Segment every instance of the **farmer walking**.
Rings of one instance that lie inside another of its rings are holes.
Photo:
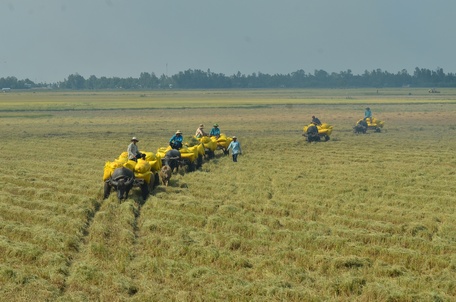
[[[232,156],[233,162],[237,162],[237,158],[239,154],[242,154],[240,143],[237,141],[237,137],[235,136],[233,136],[232,139],[233,139],[230,143],[227,149],[228,153],[231,148],[232,152]]]

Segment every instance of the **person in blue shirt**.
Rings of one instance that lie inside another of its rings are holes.
[[[235,136],[233,136],[232,139],[233,139],[230,143],[227,149],[227,151],[232,150],[232,154],[233,162],[237,162],[237,158],[239,154],[242,154],[240,143],[237,141],[237,137]]]
[[[369,107],[368,106],[365,110],[364,118],[365,122],[368,118],[372,124],[372,113]]]
[[[220,129],[217,127],[220,126],[216,123],[215,123],[209,134],[209,136],[214,136],[218,139],[220,136]]]
[[[182,132],[179,130],[176,131],[176,132],[171,138],[169,142],[169,145],[174,149],[178,150],[183,147],[182,146],[183,139]]]

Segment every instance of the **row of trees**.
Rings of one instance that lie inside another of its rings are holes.
[[[27,79],[19,81],[14,77],[0,78],[0,87],[8,87],[14,89],[20,89],[34,87],[50,86],[57,89],[71,89],[75,90],[90,89],[161,89],[166,88],[189,89],[270,88],[353,88],[372,87],[376,88],[409,86],[416,87],[456,87],[456,75],[452,73],[445,74],[441,67],[435,70],[423,69],[416,67],[412,76],[405,69],[396,73],[391,73],[378,69],[371,71],[366,71],[360,75],[354,75],[351,70],[329,73],[323,70],[316,70],[312,73],[306,73],[303,69],[287,74],[278,74],[270,75],[259,72],[248,75],[244,75],[239,72],[231,76],[227,76],[221,73],[215,73],[210,71],[194,70],[190,69],[171,76],[162,75],[158,77],[153,73],[142,72],[138,78],[102,77],[98,78],[93,75],[86,79],[78,74],[71,74],[64,81],[51,84],[37,84]]]

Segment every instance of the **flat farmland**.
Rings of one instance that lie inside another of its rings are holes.
[[[0,176],[0,296],[2,301],[454,301],[456,294],[456,154],[456,89],[440,89],[441,93],[431,94],[425,89],[396,89],[297,90],[117,91],[74,92],[42,91],[0,93],[0,153],[2,157]],[[103,201],[103,166],[125,152],[131,136],[138,136],[140,150],[154,152],[165,146],[176,130],[182,130],[187,141],[201,122],[208,132],[213,123],[219,123],[222,133],[239,138],[243,151],[237,164],[217,150],[215,159],[205,160],[200,171],[174,173],[168,187],[158,186],[144,202],[138,188],[133,189],[129,199],[120,203],[114,194]],[[306,143],[301,129],[310,122],[312,114],[335,128],[328,142]],[[355,136],[351,128],[363,115],[366,105],[372,109],[374,117],[385,122],[382,132]]]

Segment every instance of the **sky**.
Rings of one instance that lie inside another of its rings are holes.
[[[227,75],[260,73],[271,74],[287,74],[299,70],[313,74],[316,69],[331,73],[351,70],[354,75],[378,69],[394,73],[406,70],[412,75],[416,67],[434,70],[441,67],[445,73],[456,73],[456,39],[454,31],[456,0],[159,0],[0,0],[0,78],[11,76],[21,79],[29,79],[37,83],[53,83],[61,81],[76,73],[84,77],[138,77],[144,72],[170,76],[189,69],[198,69]]]

